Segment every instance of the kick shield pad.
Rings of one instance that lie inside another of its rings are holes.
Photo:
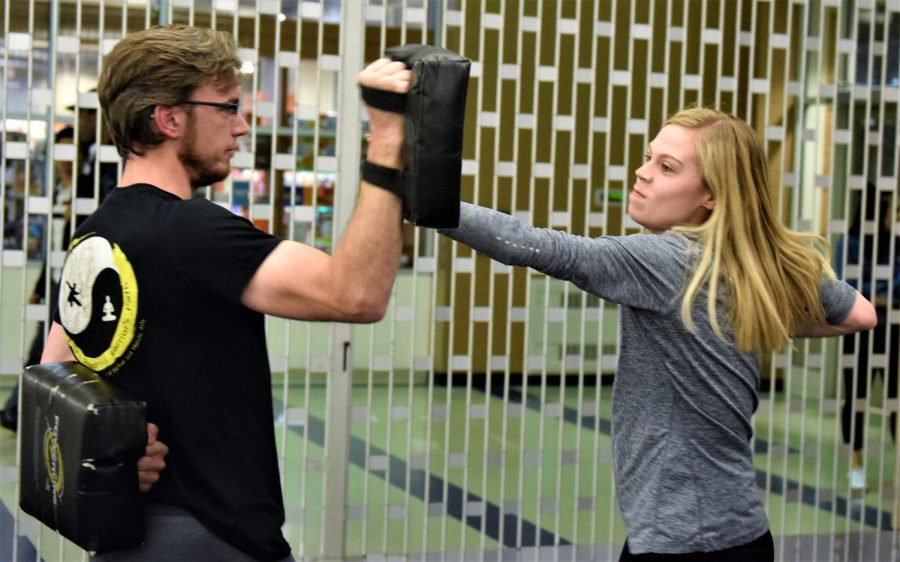
[[[404,218],[420,226],[439,228],[453,228],[459,225],[460,191],[462,160],[462,144],[470,61],[451,51],[426,45],[411,44],[387,49],[386,56],[394,60],[405,62],[413,72],[405,110],[406,121],[404,144]]]
[[[143,542],[144,527],[142,499],[138,481],[137,460],[143,456],[146,446],[145,403],[131,398],[86,367],[72,361],[31,366],[24,371],[21,387],[21,425],[20,508],[84,549],[96,553],[138,546]]]

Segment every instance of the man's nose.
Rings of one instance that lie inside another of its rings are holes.
[[[237,119],[235,123],[235,132],[233,133],[235,137],[246,135],[249,131],[249,125],[243,114],[239,113]]]

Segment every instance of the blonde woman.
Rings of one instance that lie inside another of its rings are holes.
[[[836,277],[820,251],[825,242],[813,235],[790,231],[778,221],[776,200],[767,180],[765,155],[752,129],[741,120],[715,110],[694,107],[672,116],[649,146],[629,199],[628,214],[652,234],[589,238],[528,226],[505,214],[463,203],[460,228],[441,232],[505,264],[526,266],[572,283],[587,292],[621,305],[621,346],[613,397],[614,472],[619,503],[628,533],[620,560],[772,560],[775,554],[766,516],[756,489],[751,446],[751,418],[758,404],[759,359],[788,345],[792,337],[832,336],[870,329],[877,323],[873,306],[853,288]]]

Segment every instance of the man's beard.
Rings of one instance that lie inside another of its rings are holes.
[[[196,147],[196,129],[191,116],[182,147],[179,151],[178,158],[188,173],[189,179],[193,189],[210,185],[227,178],[230,172],[230,167],[228,163],[216,168],[217,163],[211,159],[204,159],[197,154]]]

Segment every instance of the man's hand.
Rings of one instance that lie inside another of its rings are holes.
[[[368,107],[370,122],[368,138],[369,144],[367,158],[372,163],[387,167],[398,169],[402,169],[401,148],[403,140],[404,115],[371,107]],[[382,58],[373,62],[357,75],[359,86],[401,94],[408,93],[411,80],[411,72],[403,62]]]
[[[405,63],[387,58],[382,58],[374,61],[358,74],[357,79],[359,86],[401,94],[408,93],[411,79],[411,72],[407,67]]]
[[[157,440],[158,432],[158,427],[154,424],[148,422],[147,427],[148,439],[145,456],[140,459],[137,464],[138,468],[139,483],[141,492],[147,492],[159,479],[160,473],[166,466],[164,458],[169,452],[168,446],[162,442]]]

